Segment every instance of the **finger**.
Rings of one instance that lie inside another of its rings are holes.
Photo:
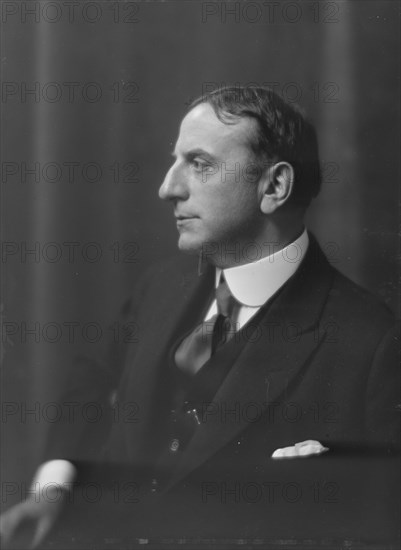
[[[296,456],[296,451],[294,447],[287,447],[278,449],[272,454],[272,458],[276,459],[285,458]]]
[[[283,457],[286,458],[290,458],[298,455],[298,451],[297,450],[294,446],[290,446],[292,447],[287,447],[283,449]]]
[[[54,520],[53,516],[47,515],[41,519],[38,523],[32,543],[31,550],[35,549],[39,545],[41,544],[53,526]]]
[[[21,515],[22,511],[20,506],[11,508],[1,515],[0,520],[0,533],[3,547],[9,543],[17,527],[21,522]]]
[[[271,458],[276,459],[278,459],[282,457],[283,449],[279,448],[280,449],[276,449],[271,456]]]

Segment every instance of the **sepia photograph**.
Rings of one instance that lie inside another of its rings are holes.
[[[399,230],[400,132],[400,2],[396,0],[133,0],[1,0],[1,496],[0,537],[3,550],[364,550],[397,550],[401,543]]]

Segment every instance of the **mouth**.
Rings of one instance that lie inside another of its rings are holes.
[[[177,215],[175,216],[176,220],[176,225],[179,230],[184,230],[187,226],[190,227],[193,221],[199,217],[195,216],[191,216]]]

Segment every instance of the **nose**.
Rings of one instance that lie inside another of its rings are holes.
[[[179,199],[184,200],[188,198],[188,190],[185,176],[177,161],[171,167],[168,171],[161,186],[159,190],[159,197],[163,200],[170,200]]]

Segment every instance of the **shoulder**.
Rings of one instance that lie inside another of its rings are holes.
[[[372,293],[347,277],[329,262],[321,250],[315,238],[311,236],[311,253],[312,259],[309,264],[308,277],[316,276],[315,283],[320,279],[327,282],[321,289],[326,296],[323,310],[323,318],[331,319],[341,327],[351,337],[356,335],[365,337],[368,346],[370,337],[376,340],[384,335],[396,322],[395,315],[381,300]]]
[[[349,322],[352,324],[364,324],[373,322],[379,328],[387,329],[395,324],[395,317],[392,311],[378,298],[371,292],[354,282],[336,269],[332,268],[334,273],[332,286],[328,298],[328,306],[334,310],[338,315],[349,316]]]
[[[396,324],[396,319],[393,313],[383,302],[370,292],[354,282],[331,266],[333,275],[332,282],[327,298],[321,320],[323,326],[328,327],[331,332],[335,333],[338,350],[346,351],[348,355],[354,357],[354,361],[372,360],[378,350]]]

